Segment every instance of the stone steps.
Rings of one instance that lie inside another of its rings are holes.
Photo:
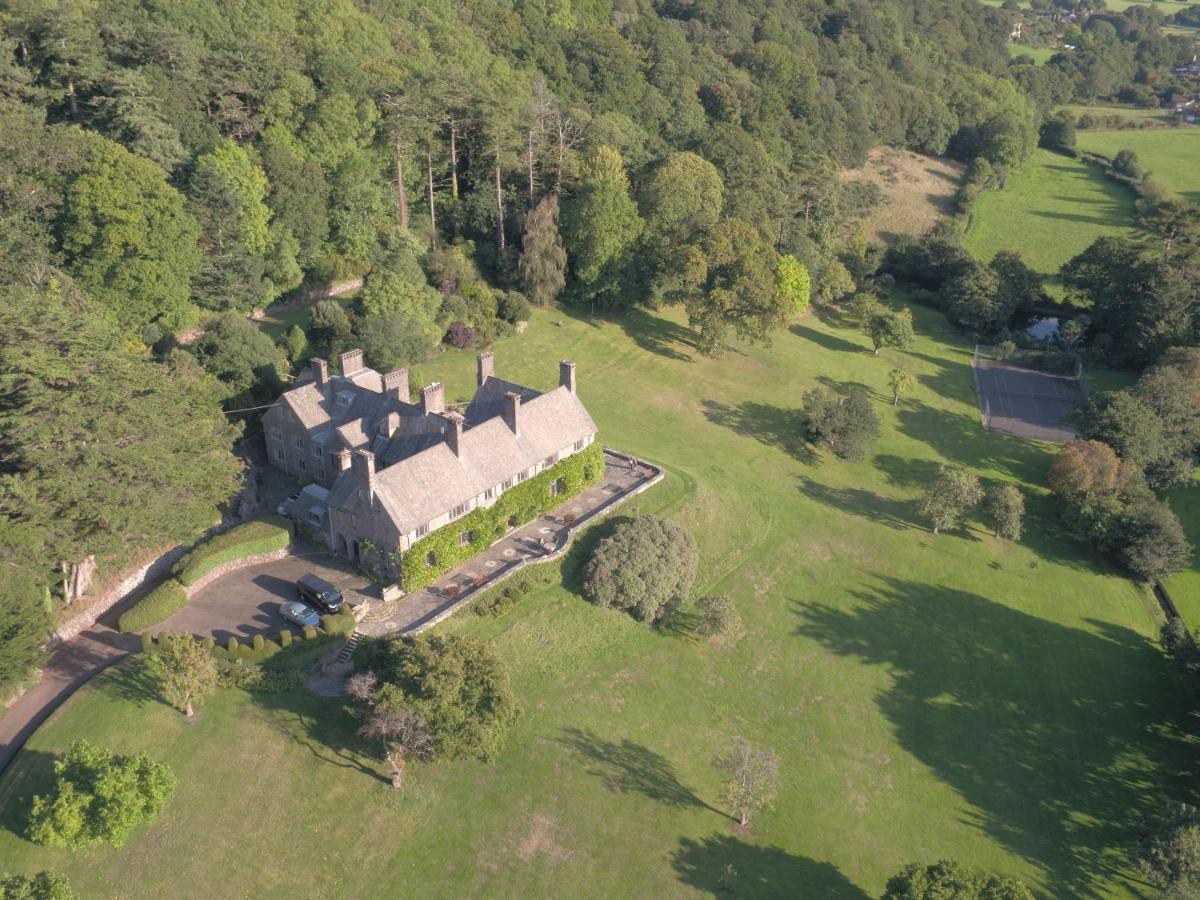
[[[362,636],[361,631],[355,630],[349,638],[338,654],[335,661],[337,663],[343,663],[349,661]]]

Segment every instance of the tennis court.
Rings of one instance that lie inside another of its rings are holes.
[[[1075,431],[1066,420],[1070,413],[1087,399],[1078,379],[1072,376],[1052,374],[977,355],[974,361],[975,378],[984,428],[1036,440],[1065,443],[1075,439]]]

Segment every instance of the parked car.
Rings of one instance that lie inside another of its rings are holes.
[[[283,516],[290,516],[294,508],[296,503],[300,497],[300,492],[298,491],[289,496],[277,506],[277,514]]]
[[[344,601],[342,595],[336,587],[313,574],[306,574],[297,580],[297,588],[299,599],[319,609],[332,614],[336,614],[341,610]]]
[[[309,606],[297,601],[286,601],[280,605],[280,614],[285,620],[301,627],[310,626],[320,626],[320,615]]]

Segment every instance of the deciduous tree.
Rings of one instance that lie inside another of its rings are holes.
[[[987,492],[984,502],[984,512],[987,519],[993,527],[996,536],[1011,540],[1019,540],[1022,535],[1025,506],[1023,494],[1015,485],[1008,484],[996,487]]]
[[[901,396],[914,388],[917,382],[916,378],[909,370],[899,367],[891,370],[889,374],[889,384],[893,392],[893,406],[898,405]]]
[[[912,346],[915,338],[912,322],[912,312],[907,308],[894,310],[881,306],[871,313],[862,327],[872,343],[876,356],[884,346],[899,349],[904,349]]]
[[[695,543],[690,533],[669,520],[656,516],[640,516],[617,526],[613,533],[598,543],[584,570],[584,592],[589,599],[602,606],[626,610],[641,622],[664,623],[688,599],[694,582],[697,564]]]
[[[777,793],[779,762],[777,754],[771,749],[757,747],[741,737],[735,737],[728,748],[719,755],[715,766],[725,775],[724,800],[734,811],[742,828],[747,827],[753,814],[773,803]]]
[[[558,229],[559,206],[557,194],[549,194],[526,216],[521,256],[519,262],[519,270],[525,291],[531,301],[540,305],[549,305],[559,297],[566,283],[567,256]]]
[[[167,634],[159,636],[155,652],[149,657],[151,669],[158,681],[160,692],[167,703],[182,710],[189,719],[194,717],[194,705],[201,702],[217,689],[217,672],[216,661],[212,653],[190,634]]]
[[[920,513],[931,522],[933,533],[938,534],[941,530],[957,527],[963,519],[983,499],[983,491],[977,476],[960,468],[943,465],[927,490],[920,504]]]

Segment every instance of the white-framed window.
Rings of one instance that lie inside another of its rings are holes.
[[[574,450],[577,452],[583,450],[586,440],[582,439],[574,443]]]
[[[425,536],[429,533],[429,528],[428,524],[424,524],[419,526],[415,529],[415,537],[419,539]]]
[[[355,395],[353,391],[339,391],[336,398],[338,404],[345,407],[350,407],[353,403]]]
[[[558,478],[550,485],[550,491],[551,495],[556,496],[562,493],[565,486],[562,478]]]
[[[456,519],[466,514],[469,509],[469,501],[458,505],[451,510],[449,514],[450,521]]]
[[[305,461],[303,457],[297,457],[296,462],[297,468],[301,471],[306,471],[306,465]]]
[[[491,488],[487,488],[484,493],[484,500],[490,500],[494,498],[496,494],[497,488],[493,487]]]
[[[320,458],[322,454],[322,448],[319,444],[313,443],[311,446],[311,452],[312,456]]]
[[[527,476],[526,472],[523,471],[518,473],[515,477],[514,481],[519,484],[525,480]]]
[[[293,447],[298,450],[303,450],[304,446],[304,440],[300,437],[297,436],[292,438]]]
[[[549,468],[553,466],[558,460],[558,454],[556,453],[546,458],[543,462],[543,468]]]
[[[501,488],[503,490],[507,490],[512,488],[514,482],[513,479],[507,479],[502,483]]]

